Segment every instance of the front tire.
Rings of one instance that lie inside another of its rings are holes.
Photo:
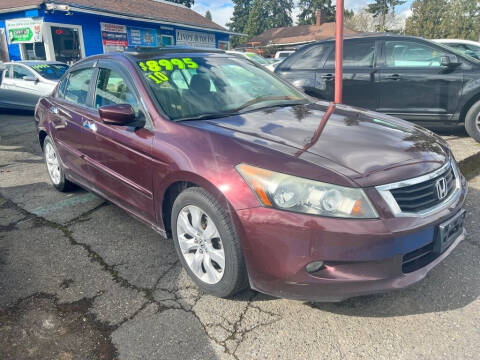
[[[207,293],[220,297],[229,297],[244,289],[248,285],[246,270],[241,247],[229,214],[224,209],[206,190],[196,187],[185,189],[176,199],[172,208],[171,226],[175,247],[180,260],[189,275],[198,286]]]
[[[56,148],[51,138],[48,135],[44,140],[43,149],[44,155],[44,159],[50,179],[54,187],[58,190],[62,192],[66,192],[73,188],[73,184],[65,178],[65,174],[60,157]]]
[[[474,139],[478,142],[480,142],[480,101],[474,103],[467,113],[465,119],[465,128],[468,134]]]

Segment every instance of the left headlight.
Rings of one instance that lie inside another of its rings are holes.
[[[344,187],[310,180],[271,171],[244,164],[240,164],[235,167],[255,193],[260,201],[264,206],[301,213],[331,217],[368,219],[373,218],[378,218],[378,214],[362,189]]]

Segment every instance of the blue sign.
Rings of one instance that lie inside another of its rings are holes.
[[[157,33],[156,29],[142,28],[132,27],[128,27],[127,31],[128,37],[128,42],[129,46],[148,47],[158,47],[158,42]]]

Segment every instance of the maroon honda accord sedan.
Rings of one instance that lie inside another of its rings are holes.
[[[448,255],[465,238],[463,205],[467,190],[466,182],[445,142],[429,131],[401,120],[361,109],[315,101],[274,75],[250,62],[220,51],[170,48],[90,57],[72,66],[51,96],[42,99],[35,110],[39,139],[51,181],[58,190],[65,191],[77,184],[113,202],[166,237],[171,237],[184,268],[202,290],[225,298],[247,287],[275,296],[316,301],[338,301],[353,296],[401,288],[417,282]],[[322,120],[327,111],[332,115],[326,125]]]

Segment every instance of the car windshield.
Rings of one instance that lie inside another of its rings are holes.
[[[38,64],[30,66],[31,68],[39,74],[46,79],[51,80],[59,80],[69,68],[69,66],[65,64],[49,64],[43,63],[45,64]]]
[[[209,56],[153,58],[137,62],[140,71],[144,76],[155,97],[163,110],[172,120],[185,120],[204,119],[219,117],[278,106],[287,106],[309,102],[308,98],[296,89],[280,80],[268,71],[258,67],[246,60],[234,56],[216,55]]]

